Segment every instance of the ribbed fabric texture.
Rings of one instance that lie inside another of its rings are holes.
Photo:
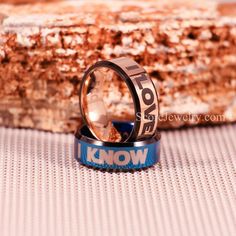
[[[73,135],[55,134],[30,130],[24,130],[0,128],[0,236],[95,236],[118,236],[123,235],[132,236],[167,235],[174,236],[183,235],[236,236],[236,125],[224,125],[226,126],[195,128],[162,132],[161,162],[155,166],[146,170],[130,173],[110,173],[92,169],[82,166],[73,159]]]

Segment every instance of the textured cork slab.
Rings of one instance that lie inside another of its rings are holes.
[[[160,97],[161,118],[160,127],[178,127],[184,125],[230,122],[236,121],[236,29],[235,4],[209,4],[175,3],[167,4],[159,2],[126,2],[61,2],[56,5],[43,3],[13,6],[4,4],[0,5],[0,117],[0,125],[15,127],[25,127],[62,132],[72,132],[81,121],[78,100],[78,91],[84,70],[99,59],[108,59],[123,56],[129,56],[145,67],[157,87]],[[105,85],[107,95],[105,99],[110,106],[110,110],[113,115],[125,119],[132,119],[132,104],[128,90],[119,83]]]
[[[52,2],[61,1],[59,0],[1,0],[1,3],[14,4],[24,4],[35,3],[48,2]]]

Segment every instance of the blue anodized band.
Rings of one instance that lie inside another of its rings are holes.
[[[91,134],[88,128],[85,126],[78,130],[75,136],[75,156],[82,164],[93,167],[97,168],[117,170],[129,170],[140,169],[152,166],[159,160],[160,154],[160,135],[158,132],[153,138],[143,141],[132,142],[122,143],[112,143],[99,141],[94,138]],[[119,129],[122,131],[132,128],[132,125],[129,123],[122,122],[117,124]]]

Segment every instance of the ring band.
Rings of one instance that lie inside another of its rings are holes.
[[[151,138],[147,140],[143,141],[129,142],[121,143],[117,143],[103,142],[95,139],[92,135],[90,131],[87,126],[84,126],[80,129],[78,129],[75,135],[75,150],[75,158],[81,163],[87,166],[104,169],[117,170],[129,170],[140,169],[152,166],[159,160],[160,154],[160,135],[158,132]],[[115,123],[114,121],[114,126],[121,132],[127,131],[133,129],[133,124],[124,122]]]
[[[132,59],[122,57],[124,58],[119,58],[110,60],[100,61],[96,63],[87,70],[84,75],[81,83],[80,94],[80,108],[83,119],[94,136],[99,140],[111,142],[118,142],[142,140],[152,137],[155,134],[157,126],[159,111],[158,96],[154,85],[144,69]],[[124,140],[112,124],[112,121],[109,117],[103,98],[101,91],[103,87],[103,83],[104,77],[108,75],[101,72],[101,68],[107,68],[111,70],[126,82],[134,102],[135,117],[133,129],[127,138]]]

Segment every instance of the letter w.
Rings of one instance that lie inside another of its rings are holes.
[[[146,160],[147,156],[148,150],[146,147],[144,150],[138,150],[135,154],[135,151],[131,150],[133,151],[130,151],[131,158],[134,165],[139,164],[139,163],[144,164]]]

